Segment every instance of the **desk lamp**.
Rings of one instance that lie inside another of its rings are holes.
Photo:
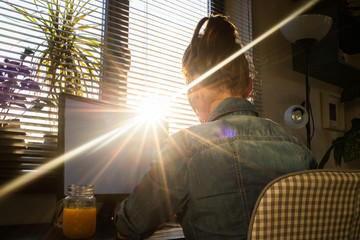
[[[304,14],[296,17],[286,24],[280,28],[280,30],[284,37],[288,40],[301,48],[304,53],[305,57],[305,83],[306,91],[305,108],[308,113],[303,115],[308,119],[306,119],[307,147],[311,149],[310,119],[311,111],[311,107],[309,97],[310,88],[309,83],[309,53],[319,40],[320,41],[327,34],[330,28],[332,23],[332,19],[326,15],[316,14]]]

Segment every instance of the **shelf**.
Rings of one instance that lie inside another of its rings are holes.
[[[349,18],[340,12],[337,8],[332,7],[319,11],[318,9],[316,13],[325,14],[333,18],[333,23],[326,37],[319,42],[309,54],[309,74],[310,76],[337,86],[344,88],[351,86],[360,80],[360,69],[343,61],[340,53],[342,51],[348,54],[354,54],[359,52],[360,46],[360,26],[359,22]],[[298,46],[293,45],[293,70],[305,74],[305,57],[301,50]],[[344,26],[344,21],[349,22],[346,29]],[[350,35],[353,30],[354,34]],[[341,26],[339,20],[341,18]],[[340,50],[341,46],[343,49]]]
[[[353,85],[355,82],[360,80],[360,69],[348,64],[341,62],[337,60],[332,61],[328,58],[326,58],[326,55],[323,56],[311,54],[309,57],[309,75],[315,78],[343,88]],[[293,56],[293,70],[301,73],[305,75],[305,55]]]

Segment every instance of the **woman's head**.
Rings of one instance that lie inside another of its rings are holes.
[[[237,38],[237,32],[235,27],[225,16],[217,15],[201,19],[196,28],[191,42],[184,54],[183,59],[183,70],[187,83],[189,83],[198,76],[200,76],[234,53],[241,49],[241,44]],[[200,85],[214,88],[225,89],[229,90],[233,96],[247,97],[249,91],[249,87],[251,88],[252,81],[249,75],[249,65],[245,56],[244,53],[214,73],[203,81]],[[205,23],[206,25],[202,33],[200,30]]]

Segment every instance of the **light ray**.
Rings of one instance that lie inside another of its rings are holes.
[[[123,126],[103,135],[98,138],[91,141],[73,150],[66,154],[54,159],[31,172],[25,174],[12,181],[0,188],[0,198],[4,196],[8,193],[20,187],[42,175],[49,169],[53,169],[63,163],[65,160],[70,159],[85,151],[94,147],[108,139],[115,134],[116,135],[120,135],[126,132],[138,123],[138,121],[135,121]],[[187,90],[193,87],[230,62],[253,47],[260,42],[272,34],[295,17],[301,14],[308,9],[320,1],[318,0],[310,0],[303,6],[289,15],[289,16],[284,19],[257,38],[245,46],[240,50],[236,52],[223,61],[218,64],[195,80],[187,86],[182,89],[176,94],[173,95],[169,100],[176,99],[179,95],[187,92]]]
[[[183,88],[176,94],[170,98],[170,102],[171,101],[176,98],[181,94],[186,93],[190,89],[201,82],[226,65],[262,41],[278,30],[297,16],[301,14],[316,4],[320,0],[311,0],[303,6],[292,13],[287,17],[275,25],[267,31],[251,42],[238,51],[233,54],[209,70],[188,85]],[[225,149],[221,148],[217,145],[198,135],[185,129],[188,133],[199,139],[203,142],[210,145],[210,146],[215,147],[226,154],[233,154]],[[161,170],[165,177],[164,169],[162,168]],[[165,184],[166,186],[166,181]]]
[[[107,160],[105,164],[102,168],[98,170],[98,172],[90,184],[94,184],[103,174],[108,168],[111,164],[116,158],[122,150],[126,147],[128,143],[135,134],[140,128],[143,123],[139,124],[140,122],[138,119],[137,123],[134,127],[130,133],[128,133],[126,139],[124,139],[119,147],[110,159]],[[103,146],[115,140],[119,135],[116,136],[114,135],[109,139],[101,145]],[[95,150],[96,151],[98,148]]]
[[[156,136],[155,140],[155,144],[157,153],[157,156],[160,168],[161,174],[163,179],[162,179],[164,184],[164,188],[167,189],[168,189],[168,183],[166,177],[166,176],[163,159],[162,158],[161,149],[158,136],[157,133],[157,131],[155,131],[155,127],[153,122],[153,128],[152,128],[154,136]],[[170,201],[170,197],[167,191],[167,202],[172,202]]]
[[[293,12],[284,19],[272,27],[264,33],[254,40],[242,48],[238,51],[234,53],[212,68],[203,74],[186,86],[179,91],[178,93],[171,97],[170,101],[176,98],[180,95],[186,93],[190,89],[201,82],[226,65],[242,54],[243,54],[250,49],[268,37],[283,26],[289,22],[297,16],[301,14],[316,4],[319,0],[311,0]]]

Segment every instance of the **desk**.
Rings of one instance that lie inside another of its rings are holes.
[[[0,226],[0,239],[13,240],[69,240],[69,238],[65,237],[60,229],[50,224],[33,224],[29,225],[5,226]],[[184,239],[184,236],[181,227],[177,225],[167,224],[155,232],[153,236],[146,239],[149,240],[154,240],[177,239]],[[89,240],[117,240],[115,226],[105,225],[97,226],[96,231],[93,237],[86,239]]]

